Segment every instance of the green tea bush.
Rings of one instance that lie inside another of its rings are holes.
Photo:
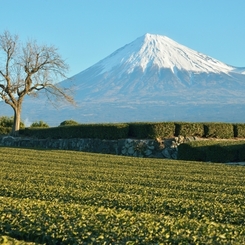
[[[244,166],[232,166],[224,164],[209,164],[200,162],[180,161],[165,159],[137,158],[87,153],[77,151],[45,150],[0,147],[0,238],[0,244],[23,244],[28,241],[34,244],[60,245],[101,244],[112,245],[127,244],[154,245],[158,244],[179,245],[195,244],[204,245],[245,245],[245,214],[244,210],[245,196],[244,180],[245,170]],[[23,241],[16,242],[11,240],[1,239],[1,235],[6,235]]]
[[[204,136],[208,138],[209,137],[217,138],[221,138],[225,139],[234,138],[234,132],[233,125],[229,123],[205,123],[204,126]]]
[[[173,122],[164,122],[154,123],[140,122],[138,123],[129,123],[129,137],[138,138],[138,139],[151,138],[151,139],[162,138],[173,137],[174,135],[175,130],[175,126]]]
[[[180,123],[175,123],[175,136],[180,136],[178,135],[185,136],[197,136],[202,137],[204,134],[204,127],[203,123],[194,123],[182,122],[178,122]]]

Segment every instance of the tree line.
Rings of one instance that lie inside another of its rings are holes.
[[[12,128],[14,124],[14,117],[2,116],[0,116],[0,127],[8,128]],[[41,120],[40,120],[32,123],[29,127],[34,128],[39,127],[43,128],[47,128],[49,127],[48,123],[45,122]],[[73,120],[66,120],[62,122],[61,122],[59,126],[77,125],[79,124],[79,123]],[[25,125],[23,121],[20,121],[20,128],[25,128]]]

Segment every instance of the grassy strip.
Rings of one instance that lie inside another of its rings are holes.
[[[0,152],[1,156],[0,169],[1,174],[0,181],[0,233],[26,241],[51,244],[175,244],[243,244],[245,235],[245,215],[244,211],[245,191],[244,180],[245,168],[241,166],[232,166],[220,164],[208,164],[197,162],[177,161],[154,159],[145,159],[86,153],[81,152],[32,150],[1,147]]]

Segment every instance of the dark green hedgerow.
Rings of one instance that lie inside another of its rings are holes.
[[[245,161],[245,141],[216,141],[210,140],[208,141],[205,140],[201,141],[195,141],[183,144],[178,147],[178,159],[181,160],[206,161],[217,162],[236,162]]]
[[[138,122],[136,123],[125,123],[91,124],[85,124],[62,126],[45,129],[32,129],[28,128],[19,130],[21,135],[26,136],[41,138],[90,138],[110,139],[133,138],[142,139],[149,138],[153,139],[160,138],[169,138],[175,136],[194,136],[210,138],[217,138],[228,139],[236,137],[245,138],[245,124],[217,123],[207,123],[169,122]]]
[[[234,137],[234,133],[233,124],[229,123],[205,123],[204,126],[204,131],[205,137],[210,138],[210,137],[214,138],[218,138],[227,139],[232,138]]]
[[[175,136],[180,136],[178,135],[185,136],[196,136],[203,137],[204,135],[204,127],[203,123],[195,123],[181,122],[177,122],[179,123],[175,123]]]
[[[44,128],[39,129],[35,128],[27,128],[23,130],[20,130],[20,134],[33,137],[45,139],[46,138],[51,138],[55,139],[60,138],[90,138],[107,139],[111,139],[111,140],[115,139],[126,138],[128,134],[128,124],[82,124],[78,125],[75,125],[62,127]]]
[[[243,138],[245,138],[245,124],[235,124],[233,125],[234,129],[234,137]]]
[[[129,123],[129,135],[127,136],[140,139],[149,138],[153,139],[158,138],[163,138],[172,137],[174,136],[175,128],[175,127],[174,123],[170,122],[150,123],[143,122],[140,122],[136,123]]]

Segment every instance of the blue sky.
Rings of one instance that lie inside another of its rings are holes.
[[[5,29],[14,34],[18,34],[21,40],[35,39],[39,44],[52,44],[59,48],[60,53],[70,66],[69,76],[74,75],[89,67],[126,44],[147,33],[164,35],[188,47],[217,59],[225,63],[236,66],[245,67],[245,0],[240,0],[0,0],[1,5],[0,24],[1,34]]]

